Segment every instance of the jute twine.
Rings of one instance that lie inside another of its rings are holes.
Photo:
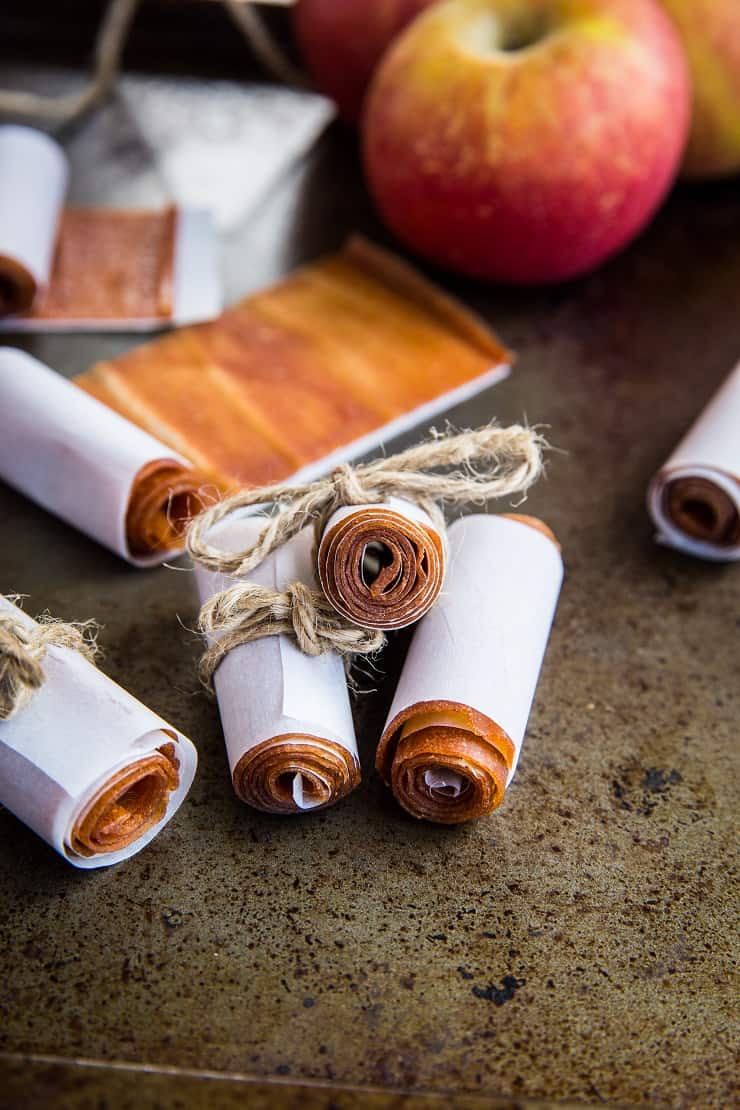
[[[503,428],[492,425],[458,434],[433,432],[430,439],[395,455],[356,465],[343,464],[326,476],[309,483],[278,484],[237,491],[198,516],[189,525],[187,541],[191,558],[209,571],[240,577],[248,574],[266,558],[311,523],[318,541],[329,518],[340,507],[381,502],[395,496],[421,505],[444,536],[444,506],[470,505],[525,492],[541,474],[543,439],[536,431],[519,425]],[[335,651],[348,658],[378,651],[386,641],[383,632],[362,629],[334,610],[322,593],[296,582],[283,591],[275,591],[254,583],[241,582],[210,598],[201,609],[198,627],[214,640],[200,662],[201,681],[210,689],[214,671],[229,650],[263,636],[289,633],[307,655]],[[212,527],[234,513],[260,504],[272,511],[254,545],[239,552],[225,552],[207,540]]]
[[[385,635],[381,630],[366,629],[350,624],[335,610],[323,595],[312,590],[305,583],[298,581],[288,585],[282,592],[252,582],[236,585],[216,595],[203,605],[199,618],[199,629],[206,635],[219,634],[200,658],[199,671],[200,680],[209,692],[213,692],[212,676],[222,660],[233,648],[265,636],[283,634],[293,638],[302,652],[313,657],[332,650],[349,662],[356,655],[371,654],[380,650],[385,642]]]
[[[41,95],[21,90],[0,89],[0,116],[24,119],[46,125],[62,125],[80,117],[97,105],[107,96],[119,75],[124,47],[142,0],[109,0],[97,33],[94,49],[94,68],[92,77],[78,92],[56,96]],[[246,4],[241,0],[221,0],[223,7],[245,39],[266,72],[285,84],[300,87],[308,87],[307,78],[293,63],[270,32],[251,2]]]
[[[97,649],[94,634],[97,626],[94,621],[67,623],[44,614],[40,616],[34,626],[27,626],[16,619],[12,613],[2,612],[0,616],[0,720],[7,720],[22,709],[44,682],[44,673],[41,664],[49,646],[68,648],[77,652],[90,662],[94,661]]]

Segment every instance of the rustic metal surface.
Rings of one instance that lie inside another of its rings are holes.
[[[196,740],[202,761],[193,791],[173,823],[139,856],[111,871],[77,873],[6,812],[0,812],[0,1039],[6,1099],[37,1105],[229,1105],[252,1094],[249,1105],[423,1108],[454,1104],[447,1091],[510,1096],[499,1105],[524,1106],[524,1098],[721,1108],[733,1104],[731,792],[739,694],[740,568],[704,565],[655,546],[642,504],[647,480],[740,354],[740,197],[736,186],[680,190],[641,241],[596,275],[556,290],[514,292],[441,279],[483,313],[520,355],[512,379],[449,414],[458,426],[489,420],[545,422],[554,445],[547,476],[526,503],[552,525],[564,545],[567,577],[516,781],[494,817],[461,829],[432,828],[404,817],[370,768],[406,639],[393,643],[374,692],[357,709],[366,778],[359,792],[331,811],[295,819],[263,817],[237,802],[230,788],[216,708],[196,689],[195,588],[183,560],[172,570],[136,572],[5,487],[0,487],[0,589],[28,594],[27,609],[102,621],[106,671]],[[379,235],[348,138],[331,132],[315,158],[281,187],[224,247],[231,298],[340,242],[351,229]],[[128,346],[127,337],[55,336],[23,344],[67,375]],[[101,116],[73,135],[75,179],[88,195],[97,167],[86,156],[85,127],[98,150]],[[441,1092],[405,1100],[397,1091]]]

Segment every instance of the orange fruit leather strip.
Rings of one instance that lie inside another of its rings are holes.
[[[286,814],[300,811],[294,800],[292,791],[293,777],[298,773],[303,776],[304,786],[316,808],[331,805],[355,789],[360,783],[360,769],[350,752],[340,745],[328,740],[307,735],[283,736],[266,740],[245,752],[234,768],[233,783],[237,796],[246,803],[262,811]]]
[[[286,477],[297,468],[298,460],[294,452],[286,453],[267,437],[249,400],[226,377],[221,368],[206,361],[193,328],[183,328],[155,341],[136,348],[109,362],[100,363],[74,380],[77,385],[146,430],[193,463],[224,493],[240,485],[257,485]],[[282,411],[282,425],[290,419],[284,403]]]
[[[732,500],[725,491],[706,478],[690,476],[669,480],[663,494],[665,511],[676,527],[691,537],[723,546],[732,546],[740,541],[740,515]]]
[[[173,309],[172,294],[176,210],[172,207],[157,212],[130,211],[102,208],[67,208],[62,213],[48,289],[31,314],[38,319],[132,319],[171,318]]]
[[[402,262],[361,240],[352,240],[341,251],[303,267],[270,289],[252,295],[209,324],[185,328],[95,367],[75,380],[78,384],[186,457],[224,492],[240,485],[258,485],[279,480],[509,359],[508,354],[481,322]]]
[[[443,823],[459,823],[483,816],[497,807],[503,799],[508,772],[515,755],[514,745],[504,731],[491,719],[462,703],[441,700],[416,703],[401,711],[385,729],[376,753],[376,767],[402,806],[415,816]],[[443,768],[454,772],[463,778],[464,788],[458,798],[452,799],[431,791],[423,781],[424,772]],[[422,726],[415,732],[412,727],[420,717]],[[435,719],[447,722],[453,720],[460,723],[433,724]]]
[[[384,629],[403,627],[418,619],[431,608],[441,589],[444,576],[444,545],[436,530],[379,505],[370,509],[356,511],[337,523],[322,537],[318,554],[319,579],[327,598],[337,610],[363,626]],[[372,543],[380,544],[384,550],[383,564],[374,580],[366,582],[364,572],[366,546]]]
[[[205,507],[199,492],[205,484],[204,476],[189,468],[169,460],[156,460],[139,470],[132,487],[125,522],[128,547],[132,555],[143,556],[176,549],[182,545],[185,528],[190,519]]]
[[[123,768],[110,778],[76,820],[70,838],[69,848],[78,855],[89,856],[119,851],[137,840],[162,819],[165,814],[170,793],[178,787],[179,773],[174,744],[165,744],[154,753]]]

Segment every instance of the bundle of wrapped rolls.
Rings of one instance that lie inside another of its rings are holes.
[[[423,508],[403,499],[393,497],[381,504],[347,506],[334,511],[324,527],[318,549],[318,576],[324,593],[336,610],[360,626],[388,630],[402,628],[420,619],[436,601],[443,584],[445,561],[443,522],[438,526]]]
[[[559,547],[549,528],[534,518],[514,515],[489,516],[473,515],[454,522],[448,530],[450,562],[445,589],[435,606],[416,628],[376,755],[376,767],[402,806],[413,816],[453,825],[485,815],[500,805],[516,768],[564,571]]]
[[[189,462],[25,352],[9,347],[0,347],[0,477],[49,511],[62,518],[134,565],[145,566],[161,563],[184,548],[183,532],[189,519],[202,508],[203,478]]]
[[[9,656],[32,652],[42,672],[35,688],[0,720],[0,802],[72,864],[80,868],[105,867],[130,857],[153,839],[179,808],[192,783],[198,758],[190,741],[102,673],[78,651],[54,643],[53,626],[50,637],[40,634],[40,626],[5,597],[0,596],[0,650],[5,678]]]
[[[360,769],[343,660],[331,651],[313,657],[303,653],[289,635],[275,633],[235,647],[222,657],[212,678],[221,716],[234,789],[239,798],[258,809],[279,814],[297,813],[333,804],[360,784]],[[245,579],[279,592],[297,581],[315,589],[311,529],[304,529],[272,553],[243,580],[195,566],[201,601],[205,602]],[[226,552],[237,551],[255,542],[265,525],[265,516],[230,517],[212,528],[208,541]]]
[[[740,559],[740,364],[737,365],[652,481],[648,490],[648,509],[658,530],[657,540],[686,553],[712,561],[728,561]]]

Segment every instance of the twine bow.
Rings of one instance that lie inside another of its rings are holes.
[[[44,682],[44,673],[41,664],[49,646],[65,647],[78,652],[89,661],[93,663],[97,648],[94,637],[95,621],[66,623],[43,614],[34,626],[26,626],[9,613],[0,613],[0,720],[7,720],[23,708]]]
[[[418,503],[444,531],[443,505],[473,504],[526,491],[541,474],[543,438],[534,430],[517,425],[503,428],[492,425],[458,434],[432,434],[432,438],[395,455],[354,466],[344,463],[325,477],[306,483],[278,484],[236,491],[195,518],[188,529],[188,548],[192,558],[208,570],[240,576],[249,573],[272,552],[312,522],[319,536],[330,516],[341,506],[380,502],[394,496]],[[239,552],[227,553],[208,543],[208,533],[215,524],[236,511],[260,504],[269,504],[274,511],[253,546]],[[448,473],[436,472],[448,467]]]
[[[341,506],[381,502],[392,495],[414,501],[426,510],[443,533],[445,520],[441,505],[471,504],[526,491],[541,473],[543,440],[535,430],[516,425],[504,429],[494,425],[458,434],[433,434],[431,439],[396,455],[355,466],[344,464],[325,477],[309,483],[277,484],[238,491],[194,518],[188,530],[188,548],[193,559],[212,572],[238,576],[247,575],[269,555],[312,522],[318,538],[330,516]],[[385,643],[384,632],[359,627],[337,612],[321,593],[298,581],[279,591],[251,582],[239,582],[208,599],[201,609],[198,628],[212,640],[200,661],[200,680],[211,691],[213,674],[225,655],[236,647],[264,636],[283,634],[292,636],[302,651],[313,656],[334,650],[350,664],[354,656],[377,652]],[[272,513],[254,545],[244,550],[228,553],[207,542],[211,528],[234,512],[258,505],[270,506]]]

